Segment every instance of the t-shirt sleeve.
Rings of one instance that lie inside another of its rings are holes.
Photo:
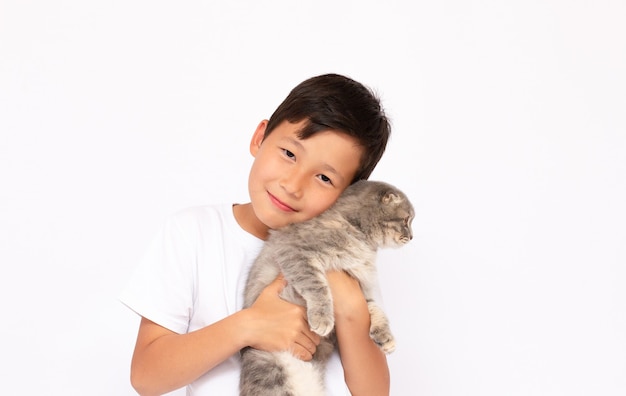
[[[168,329],[180,334],[187,332],[191,315],[193,311],[194,287],[196,264],[193,229],[180,216],[174,215],[165,222],[149,246],[130,280],[119,296],[120,301],[138,314]]]

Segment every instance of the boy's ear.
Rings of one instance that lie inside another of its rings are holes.
[[[255,157],[259,149],[263,140],[265,132],[268,122],[268,120],[264,120],[259,123],[256,129],[251,140],[250,145],[250,153]]]

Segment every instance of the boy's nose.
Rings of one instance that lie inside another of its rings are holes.
[[[293,197],[299,198],[302,194],[302,189],[304,182],[303,176],[299,174],[297,170],[293,170],[284,174],[279,183],[282,188],[289,194],[295,196]]]

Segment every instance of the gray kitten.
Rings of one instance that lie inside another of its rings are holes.
[[[284,299],[307,307],[307,316],[311,330],[323,337],[311,362],[300,361],[289,352],[269,352],[248,348],[242,349],[242,367],[240,381],[240,396],[284,396],[325,395],[324,382],[325,365],[335,346],[334,321],[332,296],[325,274],[331,270],[343,270],[359,281],[368,305],[371,317],[370,337],[388,354],[395,349],[395,342],[386,316],[380,307],[373,301],[376,278],[375,260],[378,247],[396,247],[404,245],[412,238],[411,222],[414,216],[413,207],[404,193],[387,183],[362,180],[348,187],[332,207],[315,218],[271,231],[270,235],[249,273],[244,294],[244,307],[251,306],[263,289],[281,273],[288,283],[280,295]]]

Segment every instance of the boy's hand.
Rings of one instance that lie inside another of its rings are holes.
[[[252,314],[254,338],[250,345],[252,348],[268,351],[289,351],[301,360],[310,361],[320,341],[320,337],[309,329],[305,308],[288,302],[280,298],[279,294],[287,283],[281,275],[274,281],[268,285],[249,309]]]
[[[366,300],[361,289],[358,281],[343,271],[328,271],[327,276],[333,298],[333,306],[335,315],[336,325],[347,322],[363,322],[363,325],[369,326],[369,312]]]

